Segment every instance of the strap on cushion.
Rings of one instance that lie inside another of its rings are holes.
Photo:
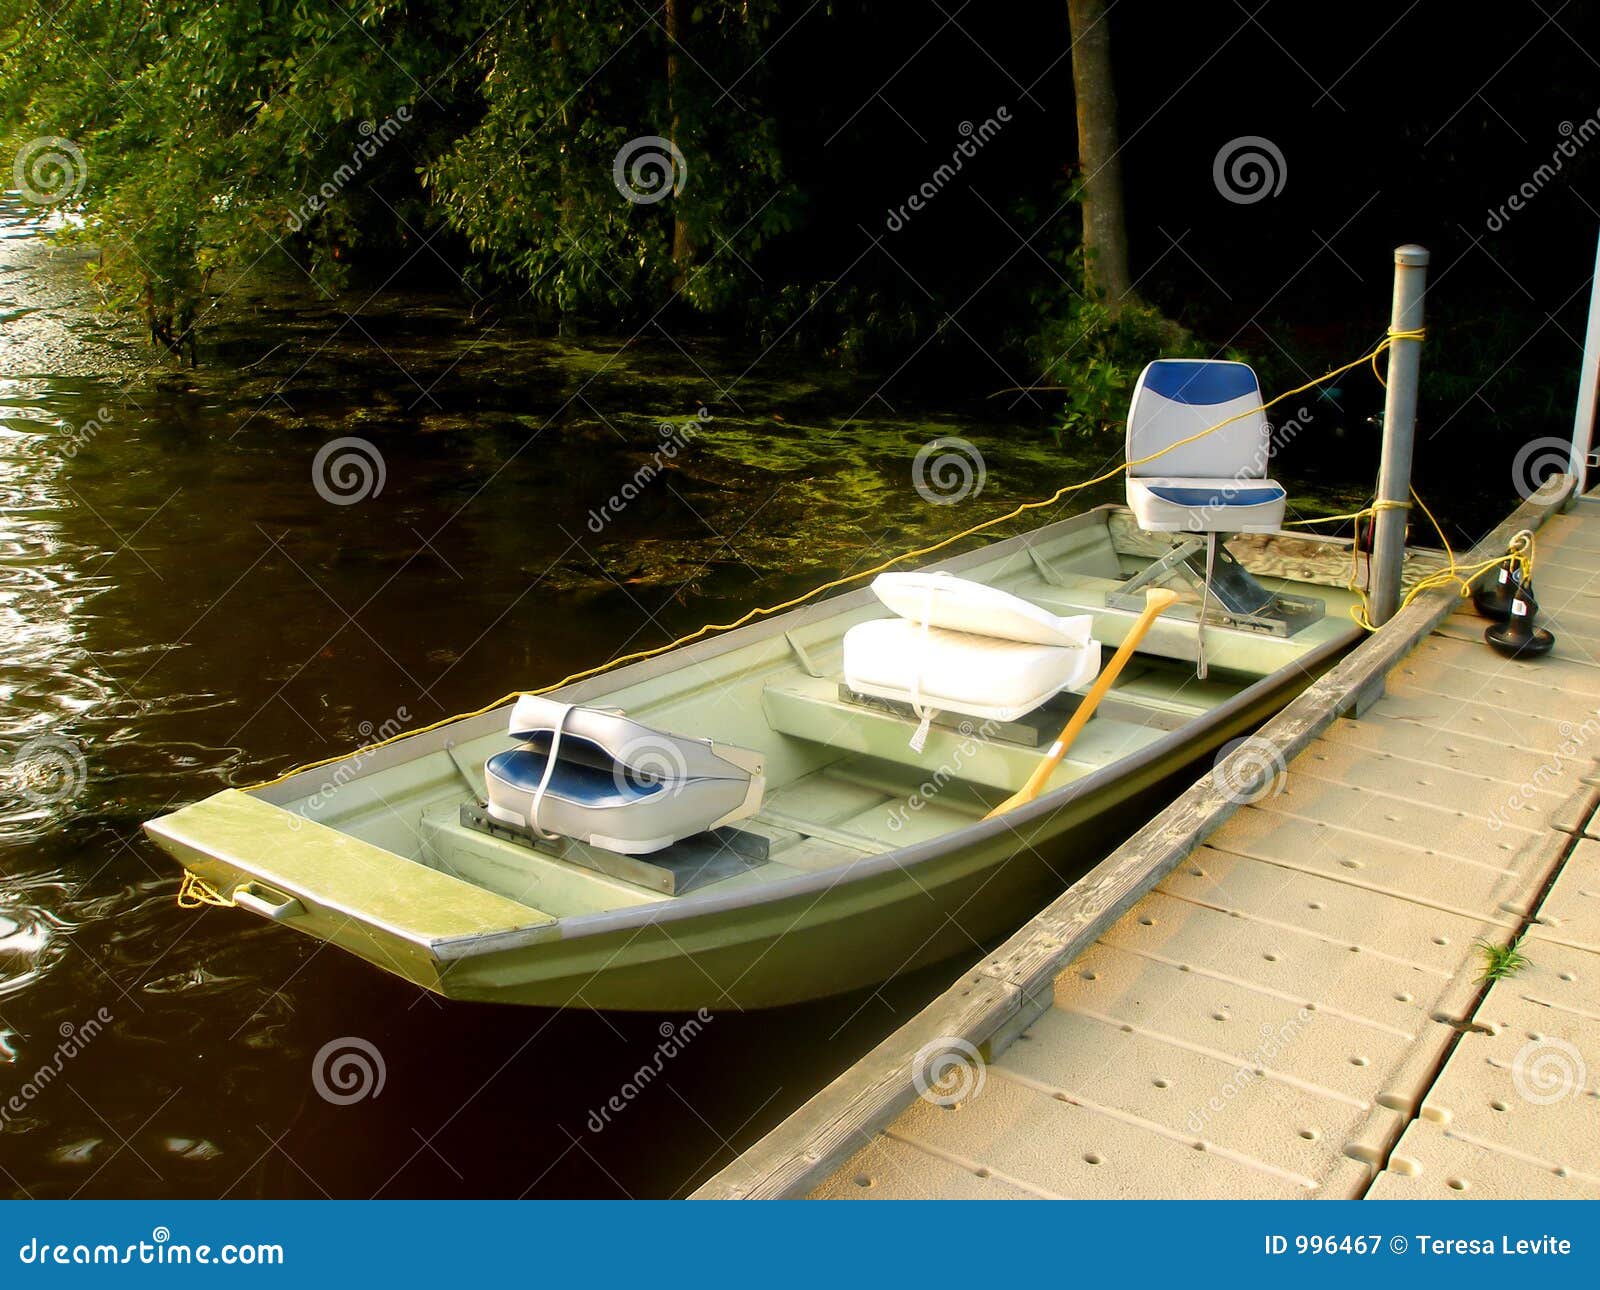
[[[554,840],[559,835],[543,830],[539,818],[542,801],[553,776],[566,719],[575,705],[567,703],[561,705],[561,713],[555,724],[545,767],[539,783],[534,793],[529,807],[528,822],[533,832],[547,840]]]

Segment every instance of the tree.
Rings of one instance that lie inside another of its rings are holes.
[[[1083,205],[1082,241],[1086,282],[1114,318],[1135,298],[1129,268],[1115,91],[1110,52],[1110,33],[1105,0],[1068,0]]]
[[[680,71],[679,54],[681,46],[680,0],[665,0],[667,51],[667,88],[670,123],[669,139],[681,150],[684,140],[681,108],[684,91]],[[673,214],[672,258],[679,286],[683,285],[694,255],[687,222],[676,195],[673,196]]]

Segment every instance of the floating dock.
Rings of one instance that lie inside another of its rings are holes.
[[[1151,822],[886,1041],[704,1185],[699,1197],[935,1198],[1074,1197],[1600,1197],[1600,521],[1600,502],[1585,497],[1561,515],[1572,480],[1550,482],[1461,562],[1493,558],[1520,528],[1539,531],[1534,586],[1557,649],[1542,661],[1507,661],[1483,643],[1484,623],[1451,591],[1421,596]],[[1519,941],[1528,966],[1487,983],[1483,948]]]

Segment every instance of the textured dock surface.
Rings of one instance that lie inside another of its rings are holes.
[[[1572,515],[1553,518],[1541,533],[1535,585],[1559,647],[1545,661],[1509,662],[1489,650],[1471,610],[1451,616],[1389,675],[1384,695],[1359,718],[1342,717],[1054,981],[1052,1005],[985,1067],[954,1067],[813,1193],[828,1198],[985,1197],[1600,1197],[1600,848],[1600,522]],[[1480,941],[1504,946],[1526,930],[1527,969],[1485,987]]]
[[[1508,662],[1482,643],[1483,620],[1458,611],[1366,678],[1358,664],[1338,684],[1362,689],[1382,678],[1383,694],[1362,711],[1312,723],[1286,712],[1279,747],[1296,749],[1281,774],[1244,779],[1237,808],[1142,896],[1065,967],[1028,977],[1029,954],[1058,966],[1071,951],[1071,921],[1044,922],[955,986],[898,1036],[701,1190],[703,1195],[811,1194],[823,1198],[1005,1197],[1600,1197],[1600,556],[1600,506],[1586,499],[1573,514],[1551,518],[1540,533],[1535,586],[1558,649],[1540,662]],[[1519,938],[1529,966],[1486,984],[1482,948]],[[1156,821],[1148,851],[1183,852],[1183,826]],[[919,1096],[888,1100],[908,1061]],[[962,1034],[981,1041],[987,1064],[947,1059],[977,1050]],[[943,1022],[951,1035],[910,1051]]]

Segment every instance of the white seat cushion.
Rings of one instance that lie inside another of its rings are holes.
[[[955,631],[1029,643],[1081,648],[1089,642],[1092,629],[1091,615],[1060,617],[1011,593],[941,571],[884,573],[875,578],[871,588],[882,603],[905,619]]]
[[[1282,486],[1271,479],[1225,479],[1191,477],[1128,478],[1128,502],[1142,530],[1154,532],[1272,532],[1281,527],[1286,507],[1286,492]]]
[[[845,683],[858,693],[915,704],[922,707],[999,720],[1012,720],[1035,708],[1063,689],[1080,689],[1090,684],[1099,672],[1100,650],[1098,642],[1069,646],[1014,641],[922,625],[903,617],[858,623],[845,634],[843,645]]]

